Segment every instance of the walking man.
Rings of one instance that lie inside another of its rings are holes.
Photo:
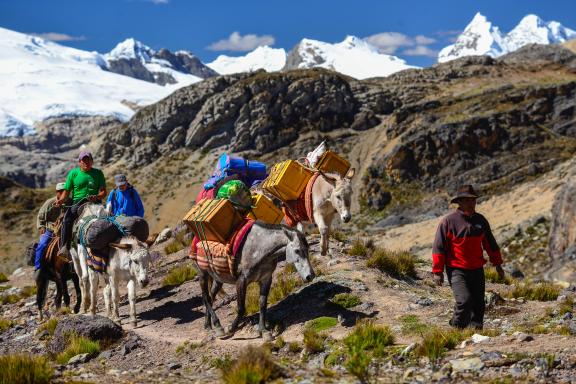
[[[41,267],[41,260],[52,238],[54,237],[56,228],[56,222],[63,212],[65,208],[62,204],[56,205],[55,202],[65,194],[65,183],[61,182],[56,185],[56,196],[46,200],[40,209],[37,218],[37,227],[41,236],[35,252],[35,270],[38,271]],[[69,200],[67,204],[72,203]]]
[[[109,194],[106,205],[108,212],[112,215],[118,215],[135,216],[144,217],[144,208],[140,196],[134,187],[128,183],[125,175],[121,174],[116,174],[114,178],[116,186]]]
[[[504,278],[504,272],[501,265],[503,261],[499,247],[492,233],[487,219],[475,211],[478,195],[470,184],[459,187],[456,196],[451,199],[451,203],[457,203],[458,209],[443,218],[438,226],[433,247],[433,266],[432,271],[435,283],[440,286],[444,283],[444,268],[455,299],[454,313],[449,325],[458,328],[471,327],[482,330],[485,307],[484,297],[485,289],[484,265],[486,261],[483,256],[483,249],[487,252],[491,263],[495,266],[500,278]]]
[[[62,197],[57,199],[56,204],[61,205],[66,199],[71,192],[73,204],[66,212],[63,221],[61,232],[59,256],[69,259],[69,251],[68,249],[72,233],[72,228],[74,223],[78,216],[78,210],[84,202],[89,201],[95,203],[101,203],[106,194],[106,189],[104,176],[101,170],[93,168],[93,160],[91,152],[87,151],[81,151],[79,155],[79,166],[71,170],[67,176],[65,186],[65,192]]]

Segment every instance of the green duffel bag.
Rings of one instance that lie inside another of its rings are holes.
[[[243,209],[250,209],[251,205],[251,194],[249,189],[242,181],[238,180],[230,180],[223,184],[219,189],[217,193],[216,197],[222,199],[228,199],[236,208]]]

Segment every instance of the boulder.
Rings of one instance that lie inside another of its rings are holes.
[[[52,353],[56,354],[60,353],[66,349],[70,335],[74,334],[88,338],[94,341],[104,341],[109,342],[119,340],[123,335],[122,327],[106,317],[98,316],[76,316],[64,317],[59,321],[52,339],[48,346],[48,350]]]

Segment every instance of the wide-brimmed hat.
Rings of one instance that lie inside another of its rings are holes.
[[[114,176],[115,185],[118,187],[122,186],[127,184],[127,179],[125,175],[123,174],[118,174]]]
[[[453,196],[450,202],[452,203],[456,203],[458,199],[463,198],[478,198],[479,196],[477,192],[474,189],[472,185],[464,185],[459,187],[457,191],[455,196]]]

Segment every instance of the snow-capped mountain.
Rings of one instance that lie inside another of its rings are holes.
[[[386,76],[402,70],[415,67],[407,65],[405,61],[397,57],[380,53],[377,48],[362,39],[352,36],[347,36],[342,42],[334,44],[308,39],[304,39],[290,52],[284,69],[303,69],[317,67],[331,69],[358,79],[362,79],[371,77]]]
[[[205,65],[195,56],[189,52],[185,51],[180,51],[173,53],[165,48],[157,52],[142,43],[131,38],[129,38],[117,45],[114,49],[104,56],[106,63],[105,68],[112,72],[163,85],[167,84],[190,83],[189,75],[202,79],[217,75],[217,73]]]
[[[121,101],[127,101],[141,105],[153,103],[173,92],[178,88],[202,79],[189,75],[179,84],[162,86],[103,70],[107,65],[106,57],[96,52],[89,52],[67,47],[36,37],[0,28],[0,86],[2,90],[0,94],[0,136],[23,135],[33,133],[33,123],[52,116],[67,115],[114,115],[122,119],[129,119],[135,112]]]
[[[555,44],[576,38],[576,31],[569,29],[554,21],[546,22],[535,15],[526,15],[515,28],[507,34],[502,33],[498,27],[494,26],[481,14],[477,13],[462,33],[457,39],[455,43],[444,48],[439,52],[438,61],[443,62],[470,55],[486,55],[497,57],[514,51],[528,44]]]
[[[265,46],[261,46],[244,56],[234,57],[223,55],[218,56],[217,59],[206,65],[220,74],[229,74],[243,72],[250,72],[263,69],[269,72],[279,71],[283,68],[286,62],[286,51],[283,49],[278,49]]]

